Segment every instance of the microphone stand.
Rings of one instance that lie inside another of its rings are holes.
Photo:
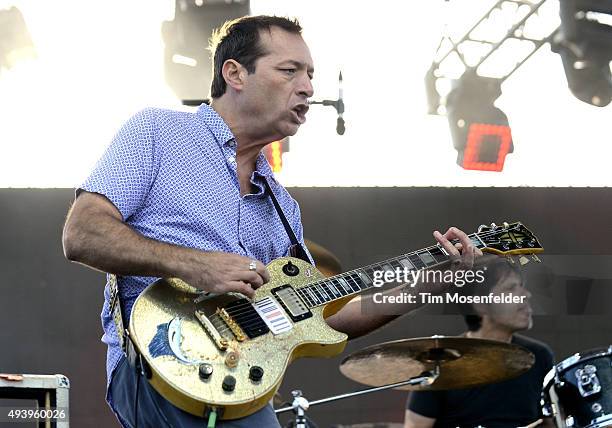
[[[340,70],[339,77],[339,96],[337,100],[318,100],[308,101],[308,105],[315,105],[332,106],[336,111],[338,115],[337,126],[336,130],[337,130],[338,135],[343,135],[345,131],[345,123],[343,118],[343,114],[345,109],[343,99],[342,78],[342,74]]]

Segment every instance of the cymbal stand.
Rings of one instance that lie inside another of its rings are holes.
[[[305,413],[311,406],[322,404],[366,394],[409,385],[431,385],[438,377],[440,372],[438,364],[432,371],[425,371],[420,375],[407,380],[386,385],[368,388],[349,393],[342,394],[309,402],[302,394],[302,390],[293,390],[292,394],[294,398],[291,406],[289,406],[275,410],[276,415],[292,410],[295,415],[295,428],[307,428]]]

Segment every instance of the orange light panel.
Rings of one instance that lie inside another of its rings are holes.
[[[508,126],[474,123],[469,128],[466,145],[463,158],[463,168],[471,170],[496,171],[502,171],[504,166],[505,158],[510,149],[512,140],[510,127]]]

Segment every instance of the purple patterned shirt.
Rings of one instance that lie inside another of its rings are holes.
[[[276,180],[264,155],[260,153],[251,180],[257,190],[254,194],[240,195],[237,172],[235,139],[225,121],[210,107],[204,104],[195,112],[174,111],[155,108],[148,108],[136,114],[122,127],[80,189],[104,195],[117,207],[127,224],[142,235],[161,241],[202,250],[235,253],[259,260],[265,264],[276,258],[288,255],[290,241],[269,197],[265,193],[262,177],[267,177],[271,187],[291,225],[299,241],[303,243],[302,228],[298,204]],[[105,300],[101,316],[104,330],[102,341],[108,345],[107,358],[107,387],[122,355],[114,323],[109,308],[108,282],[104,292]],[[118,284],[123,313],[130,314],[133,303],[139,294],[157,277],[121,277]],[[107,395],[110,404],[113,398]]]

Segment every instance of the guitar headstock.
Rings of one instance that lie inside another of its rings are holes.
[[[501,225],[497,225],[493,222],[490,226],[482,225],[478,228],[476,235],[484,245],[483,252],[487,252],[505,256],[527,254],[535,254],[543,252],[543,248],[535,235],[521,223],[517,222],[510,224],[505,222]]]

